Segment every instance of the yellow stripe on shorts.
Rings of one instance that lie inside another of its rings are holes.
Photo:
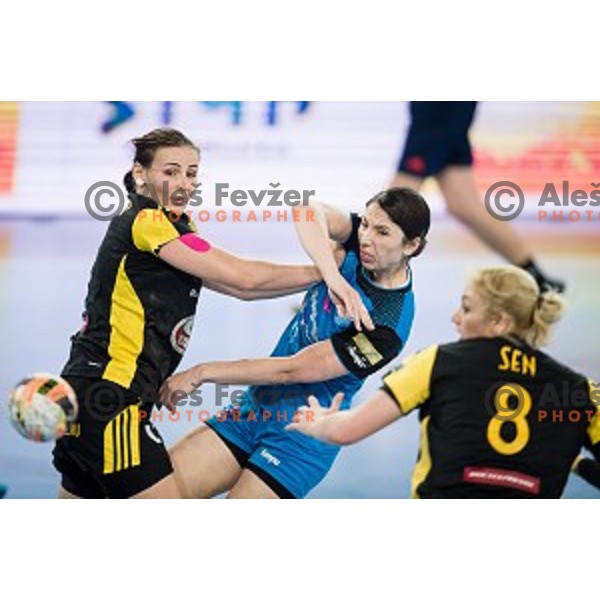
[[[139,429],[140,425],[139,418],[139,408],[136,404],[128,407],[112,419],[106,426],[104,432],[104,474],[112,474],[141,464],[141,459]]]

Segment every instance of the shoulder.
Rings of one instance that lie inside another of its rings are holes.
[[[552,373],[556,376],[569,381],[572,383],[583,383],[587,386],[588,377],[581,373],[575,370],[541,350],[537,350],[536,353],[537,353],[540,367],[548,373]]]
[[[438,358],[437,365],[439,369],[455,372],[461,372],[473,374],[475,368],[484,368],[489,369],[492,363],[495,371],[497,364],[500,349],[502,345],[501,341],[496,338],[476,338],[476,339],[456,341],[439,345],[437,354]]]

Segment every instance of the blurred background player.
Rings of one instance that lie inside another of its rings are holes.
[[[472,168],[473,159],[469,136],[469,131],[474,118],[477,102],[423,101],[414,101],[409,104],[410,124],[403,152],[392,185],[397,186],[407,186],[419,190],[425,178],[434,176],[450,213],[473,231],[481,240],[511,263],[528,271],[536,280],[541,290],[552,289],[560,293],[566,288],[564,282],[548,277],[537,264],[527,243],[508,222],[495,219],[488,213],[481,199]]]
[[[345,409],[362,386],[366,378],[393,360],[407,343],[414,316],[414,301],[409,261],[424,249],[430,222],[430,212],[425,200],[410,188],[383,191],[368,201],[362,217],[325,206],[311,205],[316,217],[314,222],[301,219],[296,225],[302,245],[322,273],[324,282],[314,286],[307,292],[301,307],[284,332],[270,358],[264,358],[200,364],[169,379],[164,389],[167,398],[180,391],[190,393],[197,385],[207,382],[251,385],[241,406],[232,408],[223,418],[216,416],[187,436],[170,451],[181,492],[187,497],[209,497],[230,490],[229,498],[303,498],[330,472],[340,449],[283,430],[309,394],[318,394],[326,405],[340,388],[346,393]],[[335,290],[349,287],[357,292],[370,313],[374,327],[361,332],[347,319],[340,318],[329,301],[328,286]],[[334,261],[330,239],[344,245],[347,255],[339,271]]]
[[[600,460],[600,390],[595,384],[537,349],[547,341],[551,326],[561,318],[563,299],[554,292],[540,292],[537,283],[527,272],[512,266],[481,269],[471,281],[453,318],[460,336],[457,343],[432,346],[406,360],[404,364],[384,377],[382,388],[363,404],[349,411],[338,412],[342,394],[337,395],[330,408],[322,408],[314,397],[289,430],[302,432],[321,441],[337,444],[351,444],[377,431],[415,409],[420,408],[421,438],[419,456],[412,478],[412,495],[418,498],[490,497],[495,498],[557,498],[561,496],[574,460],[584,445]]]

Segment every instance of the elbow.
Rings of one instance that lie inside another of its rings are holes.
[[[274,384],[279,385],[290,385],[296,383],[300,383],[302,379],[299,379],[293,367],[285,367],[276,375],[275,379]]]
[[[251,299],[251,295],[249,293],[257,289],[260,284],[258,277],[253,272],[250,267],[248,270],[242,272],[238,278],[236,284],[236,288],[239,294],[237,297],[244,300]]]
[[[259,297],[255,295],[252,291],[248,290],[237,289],[230,294],[237,299],[244,301],[253,301],[258,299]]]
[[[288,385],[298,383],[303,383],[307,382],[307,374],[302,367],[302,363],[294,356],[281,360],[280,367],[276,375],[274,383],[278,385]]]
[[[250,293],[258,291],[262,291],[272,285],[274,275],[272,271],[272,265],[258,261],[247,261],[242,267],[241,271],[237,278],[236,288],[243,293]]]

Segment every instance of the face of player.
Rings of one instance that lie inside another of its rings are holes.
[[[372,273],[375,281],[382,282],[390,281],[393,285],[399,285],[406,279],[406,266],[408,258],[418,247],[419,241],[406,241],[403,231],[376,202],[367,207],[363,215],[358,234],[360,250],[360,262],[365,269]]]
[[[134,169],[134,178],[143,180],[146,185],[142,190],[145,195],[157,198],[160,204],[176,212],[182,212],[187,206],[190,196],[196,188],[199,158],[198,153],[195,149],[189,146],[165,147],[157,150],[150,168],[146,169],[138,165],[138,169]],[[155,196],[147,190],[154,190]]]
[[[460,340],[466,340],[481,337],[493,337],[505,335],[509,332],[510,326],[510,322],[506,316],[490,316],[488,308],[482,296],[470,285],[465,291],[461,299],[461,304],[457,311],[453,314],[452,321],[455,325],[458,331]]]

